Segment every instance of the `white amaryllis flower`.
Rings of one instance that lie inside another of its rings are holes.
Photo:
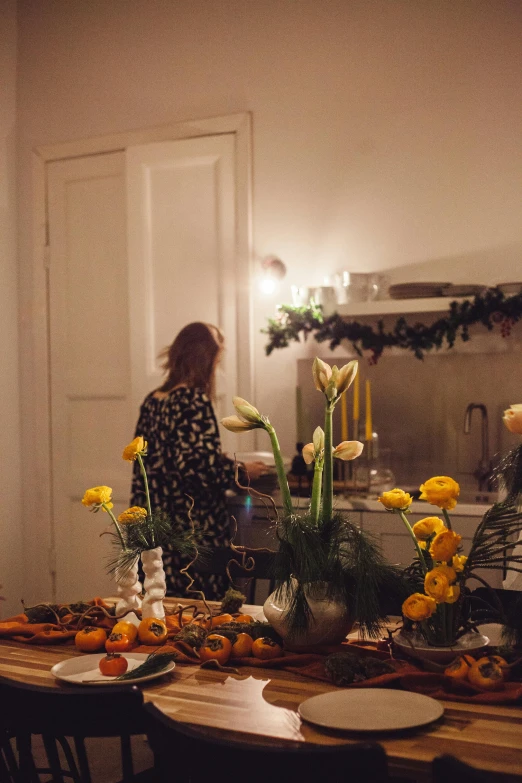
[[[261,415],[257,408],[241,397],[237,396],[233,398],[233,404],[238,415],[247,422],[257,424],[261,423]]]
[[[314,360],[312,371],[315,387],[324,393],[330,401],[338,397],[350,387],[358,371],[358,360],[352,360],[339,369],[336,365],[332,367],[317,357]]]
[[[318,459],[322,458],[324,450],[324,432],[321,427],[318,426],[315,430],[313,436],[313,442],[305,445],[302,451],[302,455],[306,463],[309,464]]]
[[[222,419],[221,424],[228,430],[235,433],[239,433],[252,430],[258,427],[259,425],[249,422],[245,421],[237,416],[230,416]]]
[[[504,411],[503,420],[505,425],[510,432],[517,434],[522,434],[522,404],[515,404],[510,406],[510,408]]]
[[[364,443],[357,441],[342,441],[333,451],[333,457],[346,461],[352,460],[360,456],[364,447]]]

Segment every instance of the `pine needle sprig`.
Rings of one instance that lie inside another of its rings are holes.
[[[158,652],[149,654],[146,660],[137,667],[123,674],[116,677],[115,680],[120,681],[125,681],[143,677],[160,672],[167,667],[169,663],[178,657],[178,653],[164,653]]]

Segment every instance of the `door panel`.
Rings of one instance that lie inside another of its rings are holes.
[[[217,409],[218,419],[230,412],[232,398],[237,392],[237,303],[235,238],[236,232],[235,205],[235,154],[233,133],[223,135],[129,147],[126,152],[128,189],[130,297],[131,309],[132,399],[136,408],[147,392],[159,385],[161,377],[157,356],[172,340],[182,327],[194,320],[217,324],[226,334],[226,348],[217,377]],[[225,450],[237,449],[237,437],[223,430],[221,434]]]
[[[48,163],[48,191],[50,242],[50,339],[53,523],[56,601],[68,601],[89,598],[115,590],[106,572],[106,562],[111,553],[110,536],[99,536],[111,522],[106,513],[91,514],[80,502],[86,488],[100,484],[113,486],[116,509],[121,510],[127,505],[130,477],[129,465],[121,459],[121,450],[128,440],[133,418],[129,392],[130,358],[129,354],[124,157],[123,152]]]

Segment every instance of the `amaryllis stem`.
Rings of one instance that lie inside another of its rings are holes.
[[[332,434],[332,417],[334,405],[327,401],[325,412],[324,439],[324,478],[323,501],[323,520],[327,521],[331,519],[333,508],[333,457]]]
[[[318,458],[315,463],[310,510],[312,521],[317,524],[319,519],[322,483],[323,467],[323,460]]]
[[[287,515],[293,514],[293,506],[287,478],[281,453],[280,448],[275,430],[271,424],[266,424],[265,428],[270,438],[280,490],[282,495],[283,506]]]

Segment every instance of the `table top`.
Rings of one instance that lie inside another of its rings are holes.
[[[167,715],[177,720],[243,736],[250,741],[275,743],[304,742],[335,744],[363,739],[379,742],[386,750],[392,772],[421,781],[430,781],[429,766],[434,756],[450,753],[469,763],[484,769],[522,777],[522,706],[469,704],[449,701],[442,702],[446,711],[440,720],[426,727],[388,735],[376,734],[352,735],[315,727],[301,720],[297,712],[299,704],[311,696],[337,690],[335,686],[283,670],[242,667],[237,674],[201,668],[192,664],[178,664],[172,673],[141,686],[146,701],[151,701]],[[81,654],[71,645],[52,645],[38,646],[2,640],[0,644],[0,674],[25,682],[53,687],[69,687],[56,681],[49,671],[55,663]],[[261,607],[244,606],[243,611],[263,620]],[[178,599],[167,599],[166,603],[178,604]]]

